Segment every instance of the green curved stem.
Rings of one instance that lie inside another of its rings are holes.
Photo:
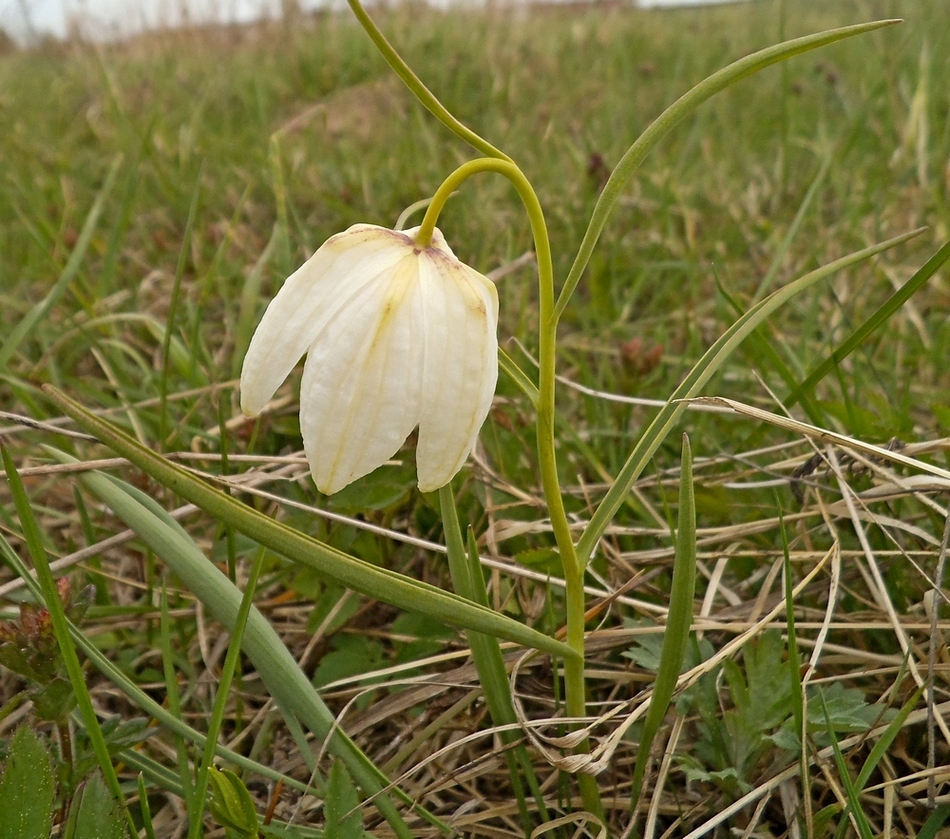
[[[576,578],[584,572],[578,560],[561,495],[556,465],[554,428],[556,325],[554,314],[554,289],[553,266],[549,239],[541,205],[533,188],[519,167],[512,162],[491,158],[482,158],[464,163],[446,178],[435,193],[415,238],[421,248],[429,245],[439,215],[450,195],[470,176],[483,172],[494,172],[505,176],[517,190],[528,215],[534,239],[539,275],[539,372],[537,410],[538,441],[541,477],[552,526],[566,576]]]
[[[389,65],[416,98],[441,122],[461,139],[486,156],[509,161],[510,158],[466,126],[450,113],[416,75],[396,51],[375,24],[358,0],[348,0],[349,5],[358,21]]]
[[[433,197],[416,237],[419,246],[428,247],[439,215],[450,195],[469,177],[480,172],[494,172],[505,176],[517,190],[527,213],[533,234],[539,275],[539,371],[537,407],[537,429],[539,464],[543,491],[565,578],[567,645],[577,654],[564,660],[566,711],[569,716],[579,718],[586,717],[584,662],[585,634],[584,566],[579,560],[570,529],[561,493],[556,460],[554,425],[555,415],[555,376],[557,320],[554,309],[554,277],[550,243],[541,205],[532,186],[518,166],[511,161],[494,158],[482,158],[464,163],[446,178]],[[586,809],[602,819],[603,813],[596,781],[592,776],[579,774],[578,781]],[[585,741],[579,748],[584,751],[589,750]]]
[[[883,20],[830,30],[778,44],[744,57],[713,74],[695,86],[666,109],[638,138],[623,156],[611,174],[598,199],[577,255],[558,298],[554,314],[555,320],[559,320],[579,282],[609,216],[632,176],[649,153],[673,127],[705,101],[732,84],[764,68],[794,56],[847,38],[901,22],[900,20]]]

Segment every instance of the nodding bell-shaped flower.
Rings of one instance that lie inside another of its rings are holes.
[[[419,489],[429,492],[448,483],[466,461],[489,410],[497,379],[497,294],[494,283],[457,259],[437,228],[428,247],[416,242],[417,228],[401,232],[360,223],[330,238],[289,278],[267,308],[245,355],[240,385],[242,411],[249,416],[259,414],[303,354],[307,353],[300,391],[300,423],[305,451],[318,489],[330,495],[379,466],[395,454],[411,432],[418,426],[417,471]]]

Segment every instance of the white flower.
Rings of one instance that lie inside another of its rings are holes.
[[[468,458],[491,404],[497,378],[497,292],[492,282],[456,258],[436,228],[429,247],[421,247],[414,238],[418,228],[401,232],[360,223],[328,239],[304,265],[291,275],[266,310],[245,356],[240,384],[242,412],[250,416],[258,415],[303,354],[307,353],[301,382],[300,423],[305,451],[318,489],[329,495],[392,458],[414,428],[419,428],[416,454],[418,485],[425,492],[447,484]]]

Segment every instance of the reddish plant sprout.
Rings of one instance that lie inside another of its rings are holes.
[[[15,621],[0,621],[0,665],[14,671],[39,687],[46,686],[55,678],[61,663],[61,659],[49,609],[30,603],[22,603],[20,607],[19,619]],[[64,577],[57,580],[57,591],[67,616],[74,623],[80,622],[92,601],[94,586],[86,586],[73,598],[70,580]]]

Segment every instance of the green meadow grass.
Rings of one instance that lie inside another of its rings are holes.
[[[741,82],[705,104],[648,157],[616,208],[560,329],[559,454],[569,515],[584,523],[656,410],[703,352],[749,306],[786,282],[850,253],[926,225],[921,236],[805,291],[750,338],[704,390],[878,445],[896,438],[911,455],[946,469],[950,418],[950,282],[940,271],[891,317],[874,314],[950,237],[950,17],[943,0],[763,2],[656,12],[615,7],[444,13],[414,5],[377,18],[401,55],[454,114],[512,157],[536,186],[551,231],[557,280],[565,278],[604,179],[638,134],[685,90],[736,58],[789,37],[880,18],[904,17],[906,22],[793,59]],[[412,453],[329,499],[317,495],[299,455],[295,379],[278,393],[283,405],[256,423],[240,416],[235,391],[244,351],[264,307],[285,277],[331,235],[358,221],[390,226],[471,154],[404,91],[347,13],[248,28],[163,32],[108,46],[74,42],[0,55],[0,441],[15,461],[52,560],[120,535],[125,527],[41,447],[50,444],[88,463],[113,456],[100,445],[55,433],[70,428],[40,389],[48,382],[129,430],[142,443],[209,474],[263,471],[264,499],[235,484],[235,495],[309,534],[378,565],[450,588],[445,559],[424,544],[443,541],[437,500],[415,490]],[[640,836],[752,836],[935,835],[946,814],[950,732],[927,719],[928,697],[914,692],[934,674],[932,704],[948,718],[947,629],[932,634],[928,608],[945,541],[947,481],[837,450],[838,463],[816,462],[802,435],[733,414],[690,411],[679,427],[692,438],[698,529],[697,629],[690,660],[698,678],[667,717],[636,824]],[[405,791],[465,836],[524,836],[503,762],[493,751],[478,687],[460,632],[357,596],[267,552],[255,598],[355,741]],[[659,450],[597,550],[590,571],[590,713],[629,703],[594,729],[594,743],[606,743],[651,683],[670,586],[680,453],[678,434]],[[204,732],[227,649],[220,630],[145,546],[134,538],[85,552],[70,576],[97,589],[83,629],[101,651],[160,704],[166,697],[168,660],[177,674],[181,720]],[[561,589],[551,580],[553,537],[542,507],[530,404],[504,376],[459,500],[463,523],[474,526],[494,608],[552,635],[560,629]],[[499,177],[469,180],[438,222],[459,258],[485,273],[498,270],[504,349],[531,371],[537,331],[530,230],[514,191]],[[288,778],[275,820],[322,829],[321,797],[300,793],[310,774],[253,672],[239,666],[220,742]],[[163,726],[113,739],[124,794],[132,799],[140,770],[155,836],[171,836],[181,822],[181,765],[194,758]],[[206,555],[243,581],[258,546],[193,510],[180,520]],[[618,741],[598,782],[615,836],[630,822],[630,782],[639,731],[636,723]],[[517,684],[527,718],[550,718],[561,702],[558,680],[543,666],[526,667]],[[24,680],[0,668],[0,760],[17,724],[32,719]],[[144,715],[89,666],[85,675],[99,716],[129,723]],[[810,735],[799,767],[790,663],[822,651],[805,676]],[[568,779],[533,751],[551,819],[572,808]],[[0,485],[0,534],[26,558],[28,537],[7,483]],[[868,321],[877,326],[847,358],[791,400],[797,385]],[[123,463],[106,466],[173,511],[182,501]],[[12,621],[24,592],[5,553],[0,616]],[[797,594],[792,622],[782,607],[783,573],[795,587],[823,560],[828,564]],[[262,814],[273,792],[259,774],[243,775]],[[73,744],[89,771],[92,747],[74,720]],[[391,835],[367,802],[362,824],[376,836]],[[726,663],[702,664],[737,638],[744,639]],[[62,736],[38,721],[58,759]],[[897,741],[886,728],[909,701]],[[331,775],[329,788],[348,801],[347,781]],[[767,630],[754,624],[777,608]]]

